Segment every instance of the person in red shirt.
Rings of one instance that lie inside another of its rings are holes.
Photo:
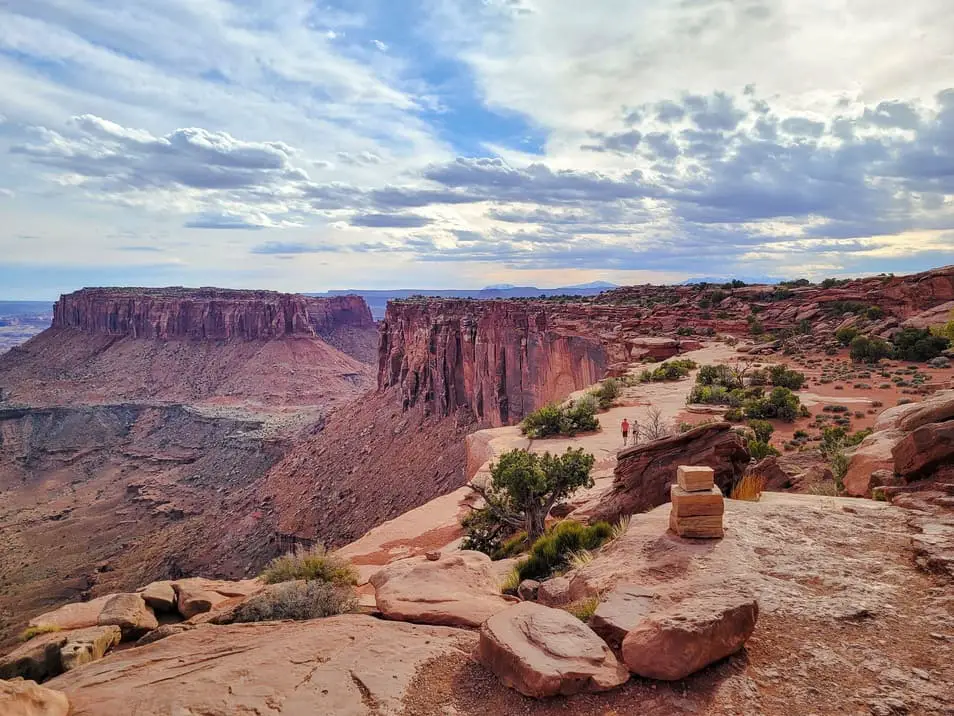
[[[623,446],[626,446],[629,433],[630,425],[627,419],[625,417],[621,423],[621,429],[623,441]]]

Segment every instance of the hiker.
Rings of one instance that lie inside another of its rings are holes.
[[[635,446],[639,443],[639,432],[638,421],[635,417],[632,423],[632,439],[631,444]]]
[[[628,419],[624,418],[621,423],[621,429],[624,448],[627,444],[627,442],[630,426]]]

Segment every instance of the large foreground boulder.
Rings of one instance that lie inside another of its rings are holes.
[[[300,622],[251,623],[221,626],[202,625],[142,647],[120,651],[103,660],[64,674],[46,685],[66,693],[72,706],[71,716],[143,716],[260,714],[360,716],[403,713],[402,703],[414,678],[426,664],[443,657],[468,653],[476,646],[476,634],[466,631],[385,621],[362,615],[352,614]]]
[[[739,651],[754,630],[758,616],[758,603],[754,598],[730,593],[723,593],[690,598],[664,611],[648,616],[626,635],[622,644],[622,657],[630,671],[646,678],[666,680],[680,680],[708,665]]]
[[[438,561],[416,558],[392,563],[372,576],[370,582],[374,586],[377,609],[388,619],[435,625],[477,627],[494,614],[508,607],[512,602],[500,594],[499,581],[490,558],[481,552],[462,551],[443,556]]]
[[[921,426],[904,437],[892,450],[895,473],[907,478],[916,478],[930,472],[934,468],[940,465],[954,463],[954,421],[939,423],[931,423]]]
[[[499,678],[503,684],[525,695],[538,698],[612,689],[626,682],[630,676],[606,644],[597,634],[568,612],[529,602],[522,602],[489,618],[481,628],[478,650],[478,660]]]
[[[67,716],[70,706],[67,697],[62,693],[38,685],[34,681],[18,679],[11,681],[0,680],[0,713],[4,716]]]
[[[615,521],[621,516],[649,510],[669,501],[670,487],[674,481],[678,465],[710,466],[715,472],[715,482],[725,494],[741,476],[749,462],[749,455],[744,441],[728,422],[720,422],[698,427],[681,434],[628,448],[619,452],[612,487],[597,506],[585,512],[591,520]]]

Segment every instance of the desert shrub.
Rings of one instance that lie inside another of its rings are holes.
[[[866,309],[865,314],[866,317],[871,320],[879,320],[884,317],[885,314],[883,309],[878,306],[871,306]]]
[[[756,369],[751,372],[747,378],[748,385],[753,386],[764,386],[768,384],[769,380],[769,373],[763,369]]]
[[[589,526],[572,520],[564,520],[553,527],[535,541],[528,556],[516,565],[521,579],[545,579],[557,571],[566,569],[573,554],[585,550],[595,550],[611,538],[614,528],[607,522],[597,522]]]
[[[755,501],[759,500],[767,482],[763,476],[755,474],[747,474],[740,479],[733,487],[730,493],[730,499],[738,500]]]
[[[790,369],[784,364],[770,366],[769,370],[770,378],[773,386],[788,388],[792,390],[798,390],[804,385],[805,379],[805,375],[797,371]]]
[[[772,446],[768,442],[750,438],[747,442],[747,446],[750,456],[754,459],[758,461],[770,456],[776,456],[780,454],[779,451]]]
[[[720,365],[705,365],[700,368],[696,378],[696,383],[700,385],[711,386],[720,386],[730,390],[742,387],[742,383],[738,376],[737,372],[727,365],[718,364]]]
[[[652,441],[668,437],[674,433],[672,424],[664,419],[662,412],[658,407],[652,407],[647,412],[647,417],[639,426],[639,436],[646,441]]]
[[[581,398],[563,406],[550,404],[528,414],[520,424],[522,434],[533,439],[550,437],[556,435],[573,436],[578,433],[598,430],[600,426],[596,414],[600,403],[595,395],[586,395]]]
[[[746,400],[743,406],[743,412],[748,419],[778,419],[788,422],[793,422],[799,415],[801,406],[799,398],[791,392],[788,388],[776,387],[767,396],[759,397],[752,397]]]
[[[844,346],[849,346],[854,338],[860,334],[857,329],[853,327],[845,327],[836,331],[835,336],[836,340]]]
[[[750,334],[754,336],[758,336],[764,334],[765,330],[764,326],[761,321],[756,319],[749,321],[749,328]]]
[[[765,420],[755,419],[757,420],[750,420],[748,426],[754,434],[756,440],[768,442],[774,432],[774,428],[771,423]]]
[[[951,342],[954,343],[954,311],[952,311],[950,315],[951,320],[942,325],[932,326],[931,330],[932,334],[939,337],[946,338]]]
[[[853,361],[860,362],[875,363],[884,358],[892,357],[893,353],[892,345],[882,339],[863,335],[858,335],[850,342],[850,355]]]
[[[945,369],[950,367],[951,363],[950,359],[945,356],[938,356],[933,358],[928,361],[928,365],[933,368],[938,369]]]
[[[619,397],[622,390],[620,382],[614,378],[609,378],[602,381],[599,386],[589,391],[589,395],[594,396],[598,402],[600,408],[605,410],[610,408]]]
[[[744,414],[740,408],[731,408],[725,412],[724,417],[726,421],[733,422],[741,422],[744,418]]]
[[[493,560],[499,560],[512,558],[517,556],[528,549],[529,543],[526,532],[521,531],[502,542],[499,548],[490,555]]]
[[[266,583],[271,584],[298,580],[327,582],[342,585],[352,585],[357,583],[358,573],[350,563],[328,552],[320,544],[308,549],[300,548],[291,553],[273,559],[259,577]]]
[[[580,449],[569,449],[562,455],[552,455],[548,452],[540,455],[525,450],[515,449],[501,455],[497,462],[491,464],[491,481],[486,487],[471,485],[484,499],[486,505],[473,511],[462,520],[466,533],[464,543],[468,549],[475,549],[493,555],[495,551],[502,548],[504,539],[521,529],[527,534],[527,541],[533,543],[544,531],[545,520],[553,506],[583,487],[592,487],[593,482],[590,473],[596,458]]]
[[[521,581],[520,574],[516,566],[509,571],[500,585],[500,589],[502,593],[512,594],[516,594],[518,588]]]
[[[690,326],[684,326],[676,329],[676,334],[680,336],[689,336],[694,334],[695,332],[694,328]]]
[[[946,337],[933,335],[930,330],[907,327],[893,334],[892,339],[895,349],[895,356],[900,359],[912,361],[926,361],[938,356],[950,345],[950,341]]]
[[[357,602],[353,588],[323,581],[294,581],[276,585],[240,604],[234,614],[234,622],[254,622],[280,620],[306,620],[325,617],[352,611],[356,608]]]

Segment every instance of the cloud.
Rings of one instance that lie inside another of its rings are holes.
[[[287,242],[272,241],[251,247],[251,253],[258,255],[295,255],[308,254],[331,253],[341,250],[335,247],[325,245],[297,242]]]
[[[198,216],[194,219],[188,221],[183,225],[187,228],[201,229],[256,230],[260,230],[266,227],[259,221],[251,220],[245,217],[233,214],[215,213],[209,213]]]
[[[357,227],[388,228],[419,228],[433,223],[433,219],[413,214],[359,214],[352,217],[350,221],[351,225]]]

